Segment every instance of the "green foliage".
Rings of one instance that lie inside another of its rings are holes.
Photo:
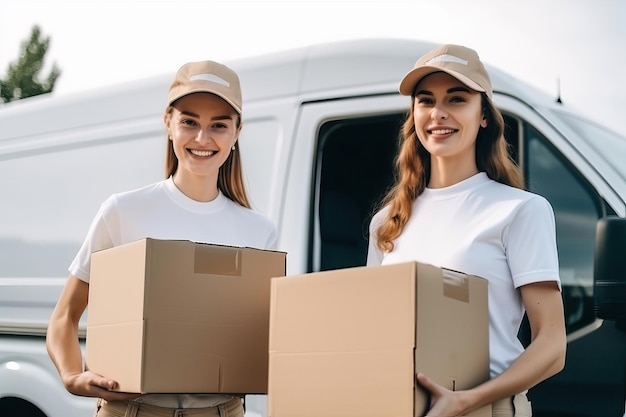
[[[29,40],[22,43],[19,57],[16,63],[9,64],[6,77],[5,79],[0,80],[0,96],[3,102],[8,102],[51,92],[57,80],[61,73],[60,69],[54,63],[50,72],[42,82],[39,77],[44,63],[44,59],[49,46],[50,41],[49,37],[42,37],[41,30],[37,25],[32,28]]]

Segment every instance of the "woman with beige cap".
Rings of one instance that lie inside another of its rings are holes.
[[[103,202],[93,221],[82,246],[69,268],[70,275],[51,317],[47,338],[48,351],[59,372],[66,389],[73,394],[99,398],[95,415],[99,417],[128,416],[185,416],[244,417],[241,398],[218,394],[155,394],[141,395],[116,392],[117,381],[84,369],[78,339],[78,322],[88,303],[90,256],[93,252],[145,238],[186,240],[273,250],[277,243],[277,230],[269,219],[250,208],[242,177],[241,160],[237,142],[241,129],[242,98],[238,75],[229,68],[214,61],[185,63],[178,71],[169,91],[164,119],[167,136],[167,149],[165,179],[142,188],[113,195]]]
[[[426,375],[417,373],[417,382],[431,393],[431,407],[427,416],[461,416],[488,404],[492,404],[493,416],[530,416],[532,412],[526,393],[528,389],[560,371],[564,365],[566,338],[556,243],[554,213],[548,201],[540,196],[523,190],[523,178],[517,166],[509,157],[505,140],[503,117],[492,101],[492,87],[488,73],[474,50],[459,45],[443,45],[422,56],[402,80],[399,87],[400,93],[411,97],[411,105],[402,129],[396,165],[397,181],[382,203],[370,225],[370,242],[367,264],[372,265],[416,261],[480,276],[488,280],[490,367],[490,380],[469,390],[451,391],[436,383]],[[525,350],[517,336],[525,311],[530,323],[531,343]]]

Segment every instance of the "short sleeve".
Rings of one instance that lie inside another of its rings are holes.
[[[531,283],[545,281],[557,281],[560,288],[559,269],[554,212],[548,201],[544,198],[537,195],[522,203],[516,211],[505,233],[504,242],[510,271],[516,288]]]
[[[111,222],[114,222],[115,201],[112,197],[102,203],[89,228],[85,239],[77,254],[68,269],[71,274],[84,281],[89,282],[91,254],[96,251],[107,249],[114,246],[114,243],[111,231]]]

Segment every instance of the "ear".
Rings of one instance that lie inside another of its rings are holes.
[[[480,124],[480,125],[482,128],[486,128],[488,124],[487,120],[484,115],[483,113],[482,118]]]
[[[233,145],[237,143],[240,135],[243,124],[244,123],[240,123],[237,129],[234,142],[233,141]]]
[[[169,113],[165,113],[163,119],[167,135],[168,140],[172,140],[171,136],[170,125],[171,118]]]

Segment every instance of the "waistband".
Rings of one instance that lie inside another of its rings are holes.
[[[231,414],[242,406],[242,399],[237,397],[225,403],[213,407],[193,408],[178,408],[160,407],[131,400],[129,401],[107,401],[103,399],[98,399],[97,405],[97,409],[103,408],[108,412],[131,417],[151,416],[152,417],[172,417],[195,416],[218,417]]]

